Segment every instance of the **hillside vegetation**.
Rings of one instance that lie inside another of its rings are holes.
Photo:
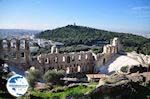
[[[115,37],[119,37],[124,47],[125,51],[132,51],[134,50],[138,52],[138,53],[149,54],[150,54],[150,39],[140,36],[132,34],[126,33],[122,33],[114,32],[103,30],[91,28],[87,27],[71,25],[69,25],[64,27],[58,28],[51,30],[49,30],[43,31],[35,36],[38,38],[50,39],[52,40],[61,42],[65,44],[65,46],[77,45],[81,44],[86,45],[95,45],[100,41],[108,42]]]

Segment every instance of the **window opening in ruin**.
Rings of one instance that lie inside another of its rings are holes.
[[[72,56],[72,61],[75,61],[75,56]]]
[[[74,71],[73,68],[71,68],[73,74]]]
[[[3,48],[8,48],[8,41],[7,40],[3,40],[2,44]]]
[[[65,56],[63,56],[63,62],[65,62]]]
[[[86,53],[85,58],[86,59],[88,59],[88,55]]]
[[[24,53],[21,53],[21,57],[24,57]]]
[[[106,61],[104,57],[103,61],[103,65],[105,65]]]
[[[47,57],[45,60],[45,63],[49,63],[49,59]]]
[[[25,40],[20,40],[20,47],[21,49],[25,49]]]
[[[11,48],[16,48],[16,41],[12,41],[11,44]]]
[[[67,63],[70,63],[70,56],[68,56],[67,59]]]
[[[81,55],[80,54],[78,58],[80,62],[81,59]]]
[[[55,62],[57,63],[58,62],[58,58],[56,56],[55,58]]]

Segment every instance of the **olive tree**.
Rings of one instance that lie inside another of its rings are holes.
[[[58,70],[60,71],[53,70],[49,70],[44,74],[43,79],[48,83],[54,83],[58,84],[60,80],[60,78],[63,78],[65,74],[64,70]]]
[[[39,81],[40,77],[41,79],[41,74],[39,70],[35,69],[33,70],[30,69],[28,72],[27,77],[26,77],[30,86],[30,87],[34,87],[35,83],[35,82]]]

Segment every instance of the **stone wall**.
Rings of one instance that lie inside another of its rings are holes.
[[[29,69],[30,66],[34,66],[35,68],[39,69],[43,72],[45,72],[50,69],[58,69],[56,70],[62,69],[66,71],[66,73],[73,73],[80,72],[87,73],[91,73],[95,72],[95,67],[101,66],[106,64],[114,55],[120,51],[121,47],[120,43],[118,38],[114,38],[111,43],[104,46],[103,49],[103,53],[95,54],[91,51],[74,52],[70,53],[59,53],[59,51],[57,47],[52,45],[51,52],[47,54],[42,54],[38,56],[36,60],[31,60],[32,57],[30,53],[29,44],[30,40],[28,38],[20,39],[13,38],[11,39],[4,39],[2,42],[1,56],[6,60],[13,63],[19,64],[23,64],[22,67],[22,68]]]
[[[97,55],[95,63],[95,66],[94,71],[97,72],[98,71],[97,68],[99,68],[101,66],[105,66],[106,63],[116,54],[120,51],[122,47],[121,46],[120,42],[118,38],[114,38],[111,43],[104,46],[103,48],[103,52],[98,54]]]
[[[42,66],[43,64],[43,68],[45,72],[46,71],[50,69],[58,69],[56,70],[62,69],[66,71],[66,73],[71,73],[80,72],[91,73],[93,72],[94,64],[94,59],[91,52],[80,52],[78,53],[55,53],[43,54],[38,56],[37,59]]]
[[[29,39],[21,39],[13,38],[11,39],[4,39],[2,40],[1,51],[0,53],[1,57],[2,58],[10,63],[21,64],[23,64],[27,66],[27,65],[29,66],[31,58],[30,60],[30,56],[29,43]]]

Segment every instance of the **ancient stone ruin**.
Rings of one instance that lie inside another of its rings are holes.
[[[30,39],[26,38],[22,39],[13,38],[11,39],[4,39],[2,40],[1,49],[1,54],[0,52],[1,57],[9,63],[14,64],[20,68],[26,70],[33,66],[38,69],[40,69],[41,72],[45,72],[50,69],[55,69],[57,70],[62,69],[66,71],[66,73],[77,73],[75,72],[91,73],[96,72],[96,67],[98,67],[105,64],[107,61],[121,50],[121,47],[120,42],[118,38],[114,38],[111,42],[110,44],[104,46],[103,48],[103,52],[96,55],[96,54],[91,51],[72,52],[70,53],[59,53],[59,50],[55,45],[51,47],[51,52],[47,54],[41,54],[35,57],[37,58],[33,60],[33,59],[30,52]]]

